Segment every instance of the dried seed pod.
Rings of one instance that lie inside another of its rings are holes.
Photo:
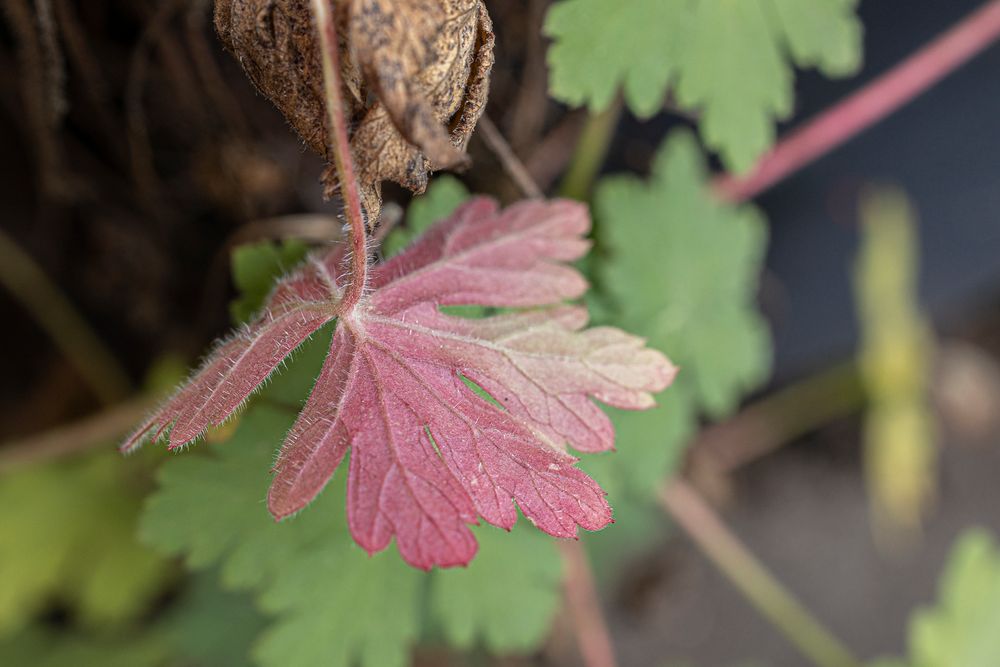
[[[344,96],[350,112],[351,146],[364,204],[370,220],[375,221],[381,206],[380,182],[392,180],[417,193],[424,191],[430,170],[461,166],[466,162],[465,148],[486,103],[493,60],[493,28],[483,0],[330,0],[339,29]],[[223,43],[240,61],[257,88],[273,102],[312,149],[332,162],[323,94],[322,67],[308,0],[216,0],[215,24]],[[328,195],[338,187],[333,169],[324,174]]]

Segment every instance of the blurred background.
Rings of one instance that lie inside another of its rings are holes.
[[[336,204],[323,203],[318,178],[322,168],[214,38],[209,0],[0,0],[0,313],[3,369],[0,394],[0,642],[41,624],[52,630],[74,625],[82,608],[89,628],[169,614],[184,591],[182,568],[127,554],[107,568],[131,582],[118,603],[102,588],[80,590],[88,543],[131,530],[153,474],[131,478],[134,486],[87,500],[87,484],[69,489],[45,470],[46,461],[72,461],[112,442],[148,409],[150,393],[170,387],[230,324],[230,252],[241,244],[294,237],[321,239],[337,233]],[[702,429],[688,455],[688,477],[752,552],[838,637],[863,657],[905,654],[911,612],[937,599],[940,574],[959,535],[972,525],[1000,534],[1000,181],[1000,45],[993,45],[897,112],[755,198],[769,222],[770,240],[757,301],[773,332],[773,374],[732,417]],[[804,660],[665,515],[651,519],[646,542],[597,576],[607,624],[621,665],[800,665]],[[548,97],[542,24],[550,3],[545,0],[489,0],[498,40],[488,114],[544,191],[556,193],[587,120],[586,115]],[[797,73],[794,115],[777,130],[782,135],[870,82],[974,10],[981,0],[861,2],[857,12],[864,27],[864,67],[854,76],[833,80],[810,71]],[[22,599],[2,591],[35,570],[17,556],[35,536],[31,511],[50,502],[55,517],[71,504],[97,513],[60,580]],[[668,112],[642,121],[625,112],[617,124],[602,172],[647,174],[656,149],[671,130],[694,121]],[[474,168],[458,176],[468,189],[512,201],[520,196],[480,132],[471,141]],[[554,641],[522,664],[577,664],[574,651]],[[387,185],[386,200],[405,209],[411,194]],[[417,659],[444,665],[438,652]],[[121,511],[103,517],[104,503]],[[122,652],[123,665],[140,661]]]

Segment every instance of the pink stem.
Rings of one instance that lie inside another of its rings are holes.
[[[332,152],[345,208],[345,212],[350,230],[352,253],[352,279],[340,304],[340,312],[350,311],[359,301],[366,285],[368,266],[368,256],[366,240],[366,228],[350,146],[347,127],[345,106],[342,94],[341,71],[336,23],[331,12],[331,0],[312,0],[312,7],[318,33],[321,50],[324,86]]]
[[[694,488],[680,477],[667,481],[660,494],[661,505],[688,534],[698,547],[762,614],[767,618],[813,663],[819,667],[861,667],[848,648],[835,637],[786,589],[730,530]]]
[[[881,120],[918,96],[989,46],[1000,37],[1000,0],[992,0],[930,43],[843,101],[789,134],[761,159],[753,170],[745,176],[723,175],[714,182],[714,189],[723,199],[734,202],[751,199]]]
[[[578,539],[559,542],[566,570],[566,590],[568,606],[574,626],[576,641],[585,667],[616,667],[617,663],[615,658],[612,640],[602,612],[593,575],[586,552]]]

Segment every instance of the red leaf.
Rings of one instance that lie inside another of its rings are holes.
[[[475,555],[476,543],[468,527],[480,517],[507,530],[518,520],[514,501],[524,515],[542,530],[557,537],[575,537],[578,526],[597,531],[612,520],[603,490],[578,468],[565,446],[592,453],[613,448],[613,426],[592,398],[626,410],[652,407],[652,393],[666,388],[676,371],[664,356],[621,330],[604,327],[585,330],[586,310],[560,303],[583,295],[587,282],[566,263],[586,254],[589,220],[584,206],[564,201],[519,203],[500,213],[492,200],[475,199],[441,222],[403,254],[374,269],[366,296],[346,313],[338,310],[343,287],[338,277],[345,250],[339,246],[277,286],[262,317],[215,351],[187,385],[123,445],[127,450],[170,431],[170,447],[182,446],[231,415],[295,347],[331,319],[338,318],[330,352],[309,399],[283,445],[268,498],[269,509],[279,520],[302,509],[322,490],[350,448],[347,514],[354,539],[371,553],[384,549],[394,536],[404,560],[420,568],[465,564]],[[437,306],[469,304],[530,309],[477,320],[444,315]],[[479,397],[462,378],[483,387],[503,408]]]

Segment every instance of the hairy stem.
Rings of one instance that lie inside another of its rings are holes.
[[[346,110],[342,92],[341,70],[336,22],[331,9],[331,0],[312,0],[312,10],[318,34],[321,53],[325,96],[328,115],[329,138],[351,237],[351,280],[340,306],[341,312],[349,311],[359,302],[365,288],[368,269],[368,255],[366,239],[366,226],[350,147],[346,117]]]
[[[609,108],[596,115],[589,115],[580,137],[568,171],[560,187],[560,192],[563,196],[582,201],[589,197],[594,182],[605,160],[623,111],[623,100],[618,96]]]
[[[861,667],[859,663],[845,646],[824,628],[799,601],[795,599],[732,533],[704,500],[683,479],[677,478],[668,483],[661,492],[660,500],[663,507],[688,534],[703,552],[761,613],[771,621],[778,630],[808,658],[820,667]]]
[[[102,402],[112,404],[128,394],[130,389],[129,377],[112,352],[108,349],[66,297],[29,255],[12,238],[0,230],[0,284],[8,290],[52,340]]]
[[[587,667],[617,667],[611,637],[602,612],[593,575],[586,552],[578,540],[559,542],[566,571],[566,584],[567,604],[573,623],[575,636],[583,662]]]
[[[1000,0],[992,0],[940,36],[846,99],[790,133],[762,158],[750,173],[740,177],[725,175],[715,181],[715,190],[724,199],[737,202],[753,198],[877,123],[927,90],[1000,38]]]

